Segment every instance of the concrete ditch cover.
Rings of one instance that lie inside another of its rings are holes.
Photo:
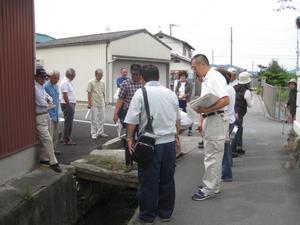
[[[137,171],[135,170],[128,171],[127,167],[125,165],[124,150],[117,149],[117,150],[110,149],[108,150],[94,150],[88,155],[84,158],[73,162],[72,164],[76,169],[76,177],[87,180],[91,180],[103,183],[107,183],[117,185],[137,188]]]

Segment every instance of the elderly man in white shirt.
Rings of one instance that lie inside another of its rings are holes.
[[[71,137],[73,122],[75,109],[76,101],[74,89],[72,84],[71,81],[75,78],[76,74],[75,70],[73,68],[69,68],[66,72],[66,74],[64,78],[61,83],[60,88],[62,94],[61,99],[61,108],[63,112],[65,121],[64,122],[63,143],[65,145],[75,145],[76,143],[69,137]]]
[[[40,158],[40,163],[49,165],[50,168],[56,172],[60,173],[61,169],[56,158],[54,153],[54,149],[52,139],[48,129],[49,118],[48,111],[48,102],[50,102],[50,96],[47,95],[43,86],[47,75],[43,68],[37,68],[35,76],[35,95],[36,117],[36,126],[37,134],[39,141],[41,145]]]
[[[226,110],[229,103],[229,98],[226,86],[225,78],[219,72],[209,67],[209,62],[206,56],[202,54],[198,54],[192,57],[192,69],[195,71],[198,79],[203,79],[201,97],[207,94],[213,94],[219,98],[217,102],[208,108],[198,107],[197,112],[201,113],[201,116],[199,124],[199,131],[203,133],[204,147],[204,160],[205,172],[202,180],[203,184],[198,186],[198,190],[192,197],[193,200],[198,201],[204,200],[209,198],[220,192],[221,174],[221,168],[224,150],[225,137],[228,131],[228,116]]]
[[[180,127],[180,118],[178,100],[175,93],[163,86],[158,82],[159,78],[159,72],[157,67],[153,65],[143,65],[141,73],[142,79],[142,83],[145,84],[145,88],[147,93],[150,111],[150,116],[153,117],[152,125],[156,140],[154,150],[154,156],[150,163],[146,165],[138,163],[138,178],[139,184],[138,191],[139,213],[139,220],[134,224],[152,224],[158,215],[162,221],[167,222],[171,220],[171,216],[173,212],[175,201],[175,183],[174,179],[176,151],[175,144],[175,138],[178,142],[177,134]],[[147,123],[147,119],[142,91],[141,87],[135,93],[131,101],[125,120],[127,124],[127,141],[131,155],[134,150],[134,132],[137,125],[142,133]]]

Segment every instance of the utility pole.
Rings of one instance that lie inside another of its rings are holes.
[[[296,30],[297,28],[297,51],[296,49],[297,58],[296,61],[297,59],[296,64],[296,71],[298,71],[299,67],[299,29],[297,26]]]
[[[233,48],[233,31],[231,26],[231,33],[230,48],[230,61],[231,67],[233,63],[232,62]]]
[[[172,27],[178,27],[178,25],[174,24],[169,24],[170,36],[172,36]]]
[[[214,64],[214,49],[212,49],[212,64]]]

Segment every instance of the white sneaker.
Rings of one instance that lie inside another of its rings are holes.
[[[97,135],[92,135],[91,139],[92,138],[94,140],[98,139],[97,138]]]
[[[98,136],[102,137],[108,137],[108,135],[104,133],[103,133]]]

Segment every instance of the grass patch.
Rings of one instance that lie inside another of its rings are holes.
[[[24,190],[19,194],[21,199],[21,202],[28,202],[32,200],[33,200],[33,192],[28,188]]]
[[[115,156],[111,155],[100,155],[102,156],[96,155],[90,155],[86,157],[87,162],[98,167],[100,167],[108,170],[117,171],[123,170],[124,171],[127,169],[124,161],[120,160]]]

